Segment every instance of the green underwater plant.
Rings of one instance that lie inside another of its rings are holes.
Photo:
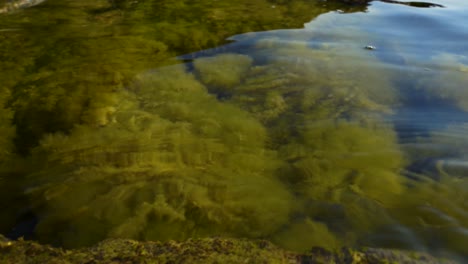
[[[261,0],[251,1],[243,0],[234,2],[225,0],[219,0],[214,3],[210,2],[176,1],[162,0],[164,1],[140,1],[134,4],[127,4],[133,1],[116,1],[128,3],[121,5],[126,12],[126,21],[138,21],[143,24],[152,25],[154,36],[181,54],[188,53],[218,46],[226,43],[226,38],[242,33],[263,31],[281,28],[301,28],[305,22],[308,22],[319,15],[338,8],[353,11],[357,8],[346,5],[327,4],[301,0],[287,1],[271,1]]]
[[[414,164],[409,172],[416,178],[424,178],[429,177],[436,179],[443,177],[465,177],[468,173],[468,140],[466,132],[468,128],[468,123],[456,123],[447,125],[445,128],[430,131],[427,136],[422,136],[417,138],[410,144],[403,145],[404,149],[408,156]]]
[[[390,74],[383,67],[375,67],[378,60],[361,49],[348,49],[329,47],[325,44],[319,47],[310,46],[310,41],[302,35],[292,32],[286,37],[281,31],[276,38],[274,32],[265,37],[261,34],[257,36],[253,33],[237,37],[239,42],[255,43],[255,48],[246,55],[222,53],[215,56],[198,58],[193,62],[196,76],[210,87],[210,91],[220,95],[226,101],[234,104],[248,111],[265,124],[277,122],[279,117],[286,112],[302,112],[313,111],[317,119],[324,118],[366,119],[370,115],[391,114],[393,109],[399,104],[400,98],[399,93],[392,83]],[[283,41],[284,37],[294,39],[296,41]]]
[[[322,101],[333,100],[332,105],[346,107],[342,112],[350,113],[353,108],[359,111],[365,111],[387,113],[391,112],[391,108],[397,106],[399,102],[399,95],[398,91],[391,81],[391,74],[383,68],[378,66],[378,60],[361,49],[353,49],[345,47],[330,47],[325,44],[317,47],[312,47],[310,43],[313,39],[313,33],[310,40],[299,38],[295,41],[285,43],[274,39],[260,39],[257,43],[258,52],[266,54],[268,62],[272,64],[280,64],[288,69],[288,73],[293,73],[302,78],[304,82],[308,84],[305,90],[310,98],[304,101],[304,107],[309,107],[318,104]],[[361,32],[357,31],[356,36]]]
[[[274,152],[265,148],[266,133],[262,125],[234,106],[222,104],[206,92],[206,88],[180,66],[172,66],[139,76],[129,92],[121,91],[118,100],[118,107],[109,115],[110,121],[99,128],[87,125],[75,127],[68,136],[60,133],[51,134],[43,138],[40,145],[33,153],[33,163],[37,164],[37,172],[28,176],[31,187],[28,192],[34,203],[34,208],[40,220],[36,230],[37,237],[42,241],[61,244],[68,247],[88,245],[109,237],[121,237],[164,241],[172,239],[221,235],[229,236],[262,237],[272,233],[288,220],[292,205],[292,197],[276,177],[276,171],[281,164]]]
[[[274,122],[269,123],[272,135],[284,144],[276,144],[281,158],[289,163],[284,169],[282,179],[289,184],[304,205],[303,214],[313,221],[317,221],[325,225],[328,231],[345,244],[354,243],[377,228],[393,221],[384,209],[393,205],[396,197],[405,192],[405,178],[400,174],[406,163],[405,156],[399,146],[397,136],[392,125],[385,121],[385,115],[392,114],[393,110],[399,103],[400,97],[396,88],[392,85],[391,77],[384,69],[374,66],[377,62],[362,50],[342,49],[330,47],[310,47],[305,40],[283,42],[273,37],[257,40],[257,56],[266,58],[266,66],[271,74],[277,71],[276,78],[270,77],[267,82],[256,75],[258,86],[246,85],[240,86],[239,90],[252,92],[245,87],[254,87],[254,91],[268,90],[268,85],[281,87],[272,90],[281,91],[289,112],[278,116]],[[250,83],[247,77],[245,84]]]
[[[34,58],[42,52],[42,48],[35,45],[33,41],[32,41],[20,31],[16,31],[0,31],[0,82],[3,89],[9,90],[17,84],[30,67],[34,64]]]
[[[293,110],[295,97],[304,87],[300,77],[293,72],[288,71],[286,66],[278,67],[278,65],[257,65],[251,68],[244,80],[241,84],[232,89],[233,90],[230,102],[239,106],[248,111],[258,119],[264,123],[269,123],[277,120],[280,116],[288,110]]]
[[[246,55],[232,54],[221,54],[216,56],[200,58],[194,61],[195,72],[198,74],[201,81],[205,84],[209,86],[219,87],[228,90],[234,86],[239,84],[248,71],[252,63],[252,59]]]
[[[340,193],[346,190],[383,203],[391,202],[394,195],[398,195],[403,191],[402,178],[398,173],[404,164],[404,157],[398,147],[395,134],[392,129],[382,125],[364,126],[358,123],[341,120],[331,121],[309,121],[301,132],[301,141],[284,146],[281,151],[285,158],[291,161],[292,166],[299,178],[294,180],[298,186],[297,190],[307,197],[314,200],[327,199],[334,201],[340,201]]]
[[[13,155],[14,147],[13,142],[13,138],[15,134],[15,129],[12,123],[13,112],[8,108],[6,106],[6,102],[10,94],[7,90],[0,86],[0,168],[5,164],[7,159]]]
[[[306,218],[306,219],[301,220],[291,223],[285,228],[273,236],[272,241],[281,246],[290,249],[300,252],[306,252],[315,247],[319,247],[332,250],[338,248],[342,244],[333,233],[329,230],[327,226],[323,223]]]
[[[291,1],[272,4],[268,1],[243,2],[218,1],[217,4],[182,1],[130,1],[85,0],[77,2],[67,2],[47,1],[38,8],[29,9],[3,17],[0,26],[13,29],[0,33],[2,51],[0,57],[2,63],[0,81],[9,87],[15,86],[11,104],[14,111],[14,122],[17,128],[17,135],[15,143],[19,152],[25,155],[36,145],[45,133],[68,132],[77,124],[101,125],[104,106],[100,105],[107,95],[122,86],[128,85],[137,73],[171,63],[165,60],[176,55],[192,52],[226,43],[226,38],[238,33],[288,27],[301,27],[303,23],[324,12],[326,8],[321,4],[304,1]],[[257,14],[262,9],[261,17]],[[49,8],[55,12],[48,12]]]
[[[2,233],[10,229],[15,223],[17,212],[24,208],[23,200],[21,194],[20,177],[24,170],[24,165],[16,153],[15,149],[14,140],[16,130],[14,124],[12,123],[13,115],[13,111],[6,106],[10,95],[9,91],[4,87],[0,86],[0,191],[0,209],[0,231]]]
[[[414,182],[408,192],[399,197],[399,206],[392,207],[392,216],[402,224],[409,228],[420,237],[424,238],[425,246],[431,249],[432,252],[443,252],[448,249],[455,252],[466,258],[468,255],[468,251],[465,245],[468,243],[468,192],[466,188],[468,185],[468,179],[465,174],[463,177],[457,177],[446,175],[442,176],[437,181],[426,177]]]
[[[377,122],[369,124],[343,120],[315,120],[315,116],[311,113],[311,117],[305,117],[303,126],[299,131],[300,136],[288,144],[281,146],[279,150],[280,156],[288,162],[289,166],[282,178],[290,185],[304,205],[303,214],[314,220],[319,221],[328,227],[328,231],[336,237],[344,244],[349,245],[354,243],[382,226],[394,222],[385,209],[394,205],[397,197],[406,191],[405,179],[400,173],[405,164],[405,158],[397,143],[397,138],[391,126]]]
[[[430,138],[431,143],[437,146],[443,146],[445,147],[440,147],[436,157],[440,158],[436,161],[437,174],[454,177],[466,177],[468,174],[468,138],[466,132],[468,129],[468,123],[463,123],[461,124],[452,125],[441,131],[432,131]]]
[[[466,56],[462,56],[446,53],[441,53],[430,59],[430,67],[437,71],[426,75],[419,79],[417,88],[425,92],[428,98],[442,100],[455,104],[460,109],[464,111],[468,111],[468,91],[466,88],[466,84],[468,81],[468,59]]]
[[[275,242],[291,249],[302,250],[321,243],[331,248],[353,243],[383,226],[394,222],[385,208],[394,205],[395,198],[406,191],[406,180],[400,173],[406,165],[405,157],[399,146],[397,136],[392,125],[385,121],[384,116],[392,113],[400,99],[397,89],[391,84],[391,77],[382,69],[373,65],[377,62],[373,58],[346,61],[347,58],[358,58],[368,55],[362,51],[332,50],[327,47],[309,47],[306,41],[283,41],[279,38],[261,38],[256,41],[256,49],[248,55],[254,60],[248,63],[245,55],[221,54],[211,57],[195,59],[194,63],[196,76],[213,88],[211,92],[221,94],[224,102],[239,106],[267,126],[270,137],[269,146],[277,150],[281,159],[285,161],[279,173],[280,177],[296,196],[299,219],[290,223],[271,237]],[[232,71],[223,72],[216,62],[225,60],[231,58],[225,69],[239,67]],[[256,37],[249,34],[246,38],[252,43]],[[211,67],[206,62],[215,62]],[[299,243],[295,239],[308,242]]]
[[[15,84],[11,105],[15,112],[14,120],[18,130],[17,140],[18,150],[24,155],[38,143],[39,139],[45,134],[59,131],[68,132],[77,124],[101,125],[102,108],[109,107],[108,96],[114,91],[130,83],[135,74],[161,64],[169,57],[166,45],[139,32],[135,33],[129,28],[118,23],[122,18],[118,17],[110,22],[97,19],[98,14],[91,18],[88,13],[94,8],[100,7],[102,3],[97,3],[93,5],[82,3],[76,7],[76,16],[72,19],[68,19],[50,33],[55,37],[41,42],[42,49],[48,51],[37,55],[31,64],[29,73]],[[77,27],[82,24],[91,24],[93,29],[87,32],[77,31]],[[33,27],[40,31],[50,25],[39,25]],[[61,16],[49,18],[60,20]]]

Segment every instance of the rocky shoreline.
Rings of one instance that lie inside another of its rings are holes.
[[[88,263],[107,263],[111,264],[126,263],[221,263],[272,263],[305,264],[331,263],[338,264],[375,264],[394,263],[417,264],[458,263],[453,261],[438,259],[427,254],[414,252],[371,248],[356,250],[345,248],[335,252],[331,252],[321,248],[314,248],[305,254],[288,251],[280,248],[265,240],[255,240],[224,238],[189,239],[183,242],[141,242],[133,240],[119,239],[110,239],[103,241],[92,247],[67,250],[20,239],[13,242],[0,235],[0,263],[8,264],[51,263],[57,264]]]

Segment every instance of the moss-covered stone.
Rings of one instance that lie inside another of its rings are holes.
[[[329,251],[317,247],[304,254],[297,253],[283,250],[266,241],[255,240],[207,238],[205,239],[194,239],[183,242],[170,241],[165,243],[157,242],[139,242],[131,240],[114,239],[106,240],[92,247],[72,250],[65,250],[35,243],[36,242],[20,240],[16,241],[0,240],[0,262],[8,264],[53,263],[59,264],[90,263],[201,263],[273,263],[296,264],[326,264],[330,263],[339,264],[380,264],[393,263],[416,264],[454,264],[458,262],[448,260],[438,259],[424,253],[377,249],[371,248],[360,250],[345,249],[334,251]]]

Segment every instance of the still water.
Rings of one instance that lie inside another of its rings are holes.
[[[192,237],[226,236],[268,239],[285,248],[302,252],[317,246],[333,249],[343,246],[367,246],[427,251],[438,256],[462,259],[468,257],[468,41],[468,3],[461,0],[437,0],[430,4],[374,2],[366,6],[353,6],[323,1],[202,1],[61,1],[49,0],[29,8],[5,11],[0,16],[0,197],[1,213],[0,232],[13,238],[21,236],[64,247],[87,246],[109,237],[120,237],[144,240],[182,240]]]

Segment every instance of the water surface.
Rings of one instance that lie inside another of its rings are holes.
[[[437,6],[373,2],[368,6],[351,6],[320,1],[237,1],[205,1],[199,4],[180,1],[51,1],[0,16],[1,74],[1,186],[2,214],[1,232],[12,237],[24,236],[64,247],[74,247],[90,245],[108,237],[121,237],[145,240],[182,240],[192,237],[223,236],[268,239],[288,249],[304,251],[314,247],[366,246],[411,249],[462,260],[467,257],[468,233],[468,53],[467,4],[463,1],[433,1]]]

